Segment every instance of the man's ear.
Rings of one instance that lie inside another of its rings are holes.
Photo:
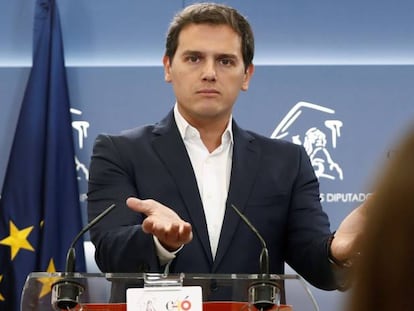
[[[244,79],[242,84],[241,89],[243,91],[247,91],[248,89],[250,80],[254,72],[254,65],[252,64],[250,64],[247,69],[245,73]]]
[[[170,74],[171,68],[170,57],[166,55],[165,54],[163,58],[164,74],[164,78],[166,82],[170,83],[172,81],[171,76],[171,72]]]

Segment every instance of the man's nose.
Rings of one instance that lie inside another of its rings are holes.
[[[215,81],[217,77],[216,76],[216,69],[215,65],[216,65],[215,61],[211,60],[207,60],[209,61],[206,61],[203,67],[202,78],[203,80],[208,81]]]

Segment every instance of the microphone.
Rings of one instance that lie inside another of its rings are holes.
[[[258,231],[254,226],[247,218],[235,205],[231,204],[231,206],[233,209],[249,228],[258,238],[262,246],[259,260],[260,276],[260,282],[252,283],[249,288],[249,303],[253,304],[257,309],[262,311],[271,309],[274,306],[280,304],[280,291],[276,283],[270,280],[269,267],[269,256],[267,246],[265,241]]]
[[[84,292],[84,287],[80,283],[66,277],[52,284],[52,305],[55,310],[70,310],[76,307],[79,303],[79,296]],[[73,240],[67,252],[65,270],[65,275],[71,276],[75,271],[76,254],[75,247],[76,242],[89,230],[100,221],[116,207],[116,205],[112,204],[101,213],[97,216],[80,231]]]

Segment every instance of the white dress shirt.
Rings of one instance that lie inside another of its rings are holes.
[[[210,242],[210,245],[213,258],[215,257],[217,249],[224,216],[227,197],[229,186],[232,162],[233,145],[232,120],[230,116],[227,127],[221,137],[221,145],[217,147],[214,151],[210,153],[202,141],[200,137],[199,131],[188,123],[179,112],[176,104],[174,108],[174,114],[175,120],[192,164],[204,210]],[[171,253],[164,249],[155,237],[158,255],[161,263],[166,263],[175,257],[175,255],[178,251]]]

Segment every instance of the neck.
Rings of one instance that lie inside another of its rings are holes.
[[[202,141],[210,153],[212,152],[221,145],[221,137],[223,132],[218,133],[210,131],[205,132],[201,131],[200,132],[200,136]]]

